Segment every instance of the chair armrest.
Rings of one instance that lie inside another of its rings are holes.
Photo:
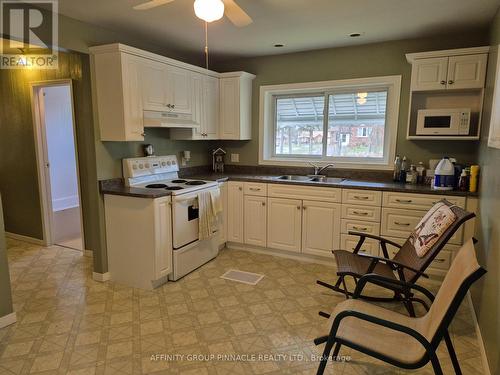
[[[389,244],[400,249],[402,246],[393,241],[387,239],[383,237],[371,234],[361,232],[349,231],[348,234],[351,235],[356,235],[356,236],[368,238],[376,240],[380,242]]]
[[[391,284],[408,290],[412,289],[422,293],[424,295],[432,302],[434,301],[434,295],[427,289],[419,285],[406,282],[399,280],[392,279],[376,274],[372,273],[363,275],[358,281],[352,298],[359,298],[360,295],[366,284],[369,283],[380,286],[386,286],[387,284]]]
[[[424,336],[417,331],[409,327],[390,321],[383,319],[357,311],[351,310],[344,310],[337,314],[332,325],[329,338],[331,337],[335,337],[342,319],[348,317],[353,317],[362,320],[370,322],[377,325],[383,326],[392,330],[398,331],[409,335],[416,339],[426,350],[427,353],[431,349],[431,345]],[[376,348],[365,348],[371,351],[376,351]]]
[[[417,274],[426,278],[430,277],[429,276],[421,271],[391,259],[386,258],[372,255],[363,253],[358,254],[358,255],[364,257],[369,258],[376,262],[379,261],[385,262],[391,265],[396,266],[396,268],[405,268]]]

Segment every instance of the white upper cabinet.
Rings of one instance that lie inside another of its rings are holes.
[[[420,59],[415,62],[412,67],[412,78],[413,90],[418,90],[422,91],[427,90],[440,90],[446,88],[448,63],[448,57],[443,58],[438,58]]]
[[[234,73],[225,73],[221,74],[220,83],[220,131],[219,138],[233,140],[247,140],[251,139],[251,118],[252,85],[252,81],[256,76],[243,72],[236,72]]]
[[[451,90],[456,89],[483,89],[485,82],[488,46],[475,48],[429,52],[409,54],[406,55],[408,61],[412,64],[411,90],[414,91]]]
[[[447,83],[449,88],[461,89],[474,88],[482,88],[484,85],[486,74],[487,60],[488,54],[479,54],[475,55],[453,56],[449,58],[448,71],[448,81]]]
[[[141,59],[136,56],[117,51],[117,52],[97,54],[91,56],[92,72],[92,82],[93,100],[96,116],[100,129],[100,139],[104,141],[144,141],[142,95],[142,85],[143,79],[141,65]]]
[[[90,48],[92,68],[93,99],[101,132],[101,141],[144,141],[143,111],[173,111],[178,113],[192,115],[194,122],[200,127],[192,129],[172,128],[170,134],[172,139],[206,140],[211,139],[251,139],[251,116],[252,82],[255,76],[246,72],[218,73],[121,44],[111,44]],[[223,81],[224,89],[219,88]]]

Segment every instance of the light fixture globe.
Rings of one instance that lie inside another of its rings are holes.
[[[194,10],[197,17],[207,22],[212,22],[218,20],[222,18],[224,13],[224,3],[220,0],[195,0],[194,5]]]

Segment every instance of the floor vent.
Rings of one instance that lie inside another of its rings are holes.
[[[231,269],[224,273],[221,277],[221,278],[234,281],[243,283],[251,285],[255,285],[265,276],[262,274],[258,274],[254,273]]]

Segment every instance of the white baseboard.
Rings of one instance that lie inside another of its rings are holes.
[[[52,201],[53,211],[60,211],[74,208],[79,207],[79,199],[78,195],[73,195],[71,196],[55,199]]]
[[[13,312],[4,316],[0,317],[0,328],[3,328],[16,322],[17,320],[16,312]]]
[[[12,239],[27,242],[33,244],[44,246],[46,245],[46,241],[23,235],[10,232],[5,232],[6,237]]]
[[[110,280],[111,277],[109,272],[103,273],[101,273],[93,272],[93,280],[101,282],[104,282]]]
[[[470,291],[467,291],[467,298],[469,305],[473,321],[475,328],[477,338],[479,343],[479,347],[481,355],[484,372],[485,375],[491,375],[485,348],[477,318],[474,308]]]

